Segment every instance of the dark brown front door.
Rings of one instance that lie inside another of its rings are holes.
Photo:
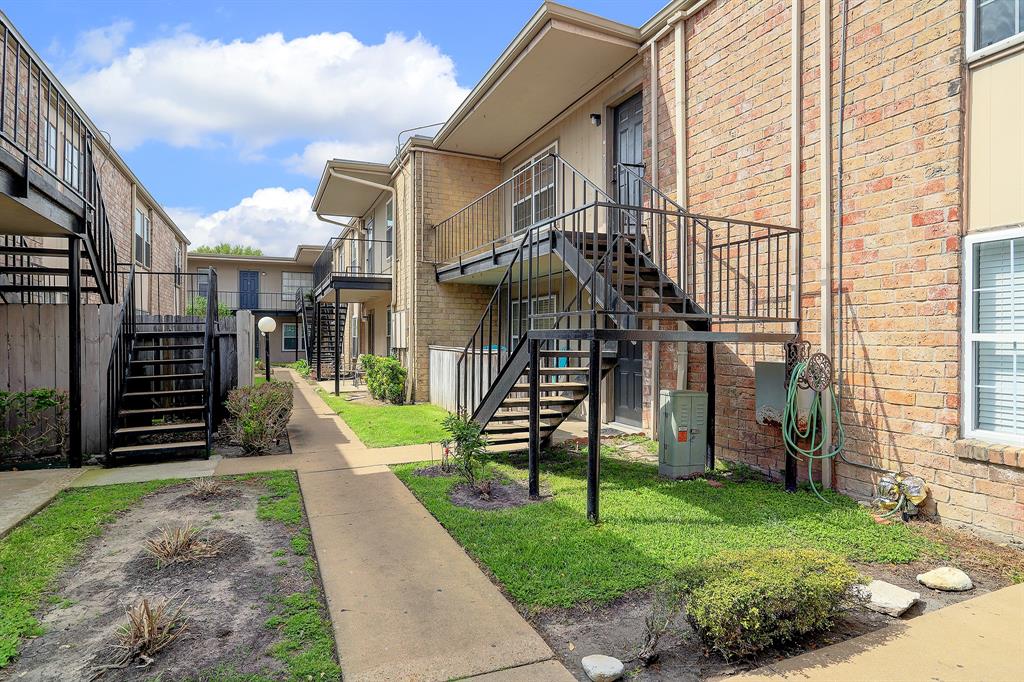
[[[640,187],[635,178],[644,174],[642,142],[643,138],[643,105],[642,94],[637,94],[616,108],[614,116],[615,132],[615,161],[619,170],[616,175],[616,197],[619,203],[626,205],[640,205]],[[615,421],[638,426],[642,424],[643,348],[642,343],[624,341],[619,343],[618,362],[614,375]],[[632,231],[633,225],[627,225],[624,229]]]

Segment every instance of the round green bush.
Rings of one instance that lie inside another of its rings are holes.
[[[396,358],[364,354],[359,357],[359,361],[366,374],[366,384],[371,396],[376,399],[394,404],[400,404],[404,403],[407,371]]]
[[[753,655],[765,649],[829,627],[847,599],[851,586],[861,581],[860,575],[839,556],[815,550],[789,550],[777,549],[726,553],[713,558],[685,572],[683,578],[688,619],[709,648],[729,658]]]

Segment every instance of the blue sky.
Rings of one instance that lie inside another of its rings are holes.
[[[261,247],[282,256],[295,242],[319,242],[335,229],[318,224],[308,209],[324,161],[331,156],[388,161],[400,129],[444,120],[539,6],[539,0],[490,2],[464,0],[339,2],[63,2],[8,0],[3,10],[58,75],[151,191],[197,245],[218,237]],[[654,15],[666,0],[571,0],[568,4],[633,26]]]

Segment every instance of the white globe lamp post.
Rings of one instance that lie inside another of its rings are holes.
[[[270,334],[276,330],[276,322],[272,317],[264,316],[258,322],[258,330],[264,334],[265,342],[265,379],[269,382],[271,378],[270,375]]]

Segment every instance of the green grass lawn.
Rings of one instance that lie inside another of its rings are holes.
[[[427,403],[404,405],[369,405],[346,401],[344,395],[336,397],[322,390],[318,391],[325,403],[343,419],[367,447],[374,448],[439,442],[446,435],[440,424],[447,413],[440,407]]]
[[[476,511],[453,505],[447,496],[455,478],[426,478],[413,474],[418,465],[397,465],[394,470],[449,532],[496,576],[518,602],[532,608],[607,602],[629,591],[653,585],[689,563],[713,556],[720,551],[766,548],[818,548],[854,561],[906,563],[926,554],[940,554],[945,550],[902,524],[879,525],[867,511],[848,498],[825,492],[832,505],[822,502],[810,492],[785,493],[780,487],[760,482],[728,483],[716,489],[702,480],[673,481],[657,478],[655,467],[602,456],[600,525],[592,525],[586,518],[586,460],[556,451],[546,454],[541,467],[541,482],[555,497],[545,502],[502,511]],[[522,457],[515,467],[496,462],[494,469],[514,478],[526,478]]]

